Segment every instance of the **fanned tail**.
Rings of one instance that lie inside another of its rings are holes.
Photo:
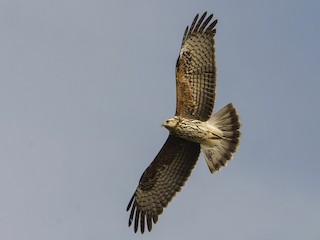
[[[236,150],[239,143],[240,131],[239,132],[240,125],[238,116],[236,110],[231,103],[223,108],[212,116],[207,122],[222,131],[223,135],[220,139],[213,139],[207,140],[201,144],[201,148],[210,171],[212,173],[217,170],[220,170],[221,166],[226,166],[228,160],[232,159],[232,155]]]

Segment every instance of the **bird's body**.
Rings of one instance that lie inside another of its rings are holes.
[[[169,119],[164,122],[163,126],[164,126],[169,130],[171,134],[189,141],[195,142],[200,144],[207,140],[215,140],[219,139],[223,137],[223,135],[222,131],[217,128],[213,125],[212,125],[207,121],[202,121],[194,119],[183,118],[175,116],[174,118]]]
[[[140,179],[139,184],[128,205],[127,212],[130,208],[129,226],[134,223],[134,232],[138,230],[139,226],[143,234],[146,224],[150,232],[152,228],[152,224],[157,222],[159,215],[185,183],[197,161],[201,150],[211,173],[221,169],[230,160],[238,145],[240,133],[239,131],[240,125],[237,113],[232,104],[227,105],[219,111],[212,115],[215,98],[216,75],[214,41],[216,20],[211,23],[212,14],[207,17],[205,12],[200,18],[197,14],[190,27],[186,28],[176,66],[176,112],[174,117],[167,120],[162,124],[169,130],[169,137],[153,161],[144,172]]]

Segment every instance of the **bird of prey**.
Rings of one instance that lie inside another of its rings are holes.
[[[228,160],[230,160],[238,145],[240,134],[240,124],[236,110],[231,103],[227,105],[211,117],[215,99],[216,77],[214,38],[216,31],[217,20],[212,21],[213,14],[207,16],[206,12],[200,18],[197,13],[190,27],[186,28],[183,36],[182,45],[176,65],[176,112],[174,117],[164,121],[163,126],[169,130],[169,136],[162,148],[153,161],[144,172],[140,179],[139,184],[128,205],[127,211],[131,210],[129,220],[129,227],[134,222],[134,229],[136,233],[140,225],[141,234],[145,232],[145,224],[150,232],[152,228],[152,224],[158,222],[158,217],[177,192],[179,192],[189,176],[197,161],[201,150],[211,173],[226,165]]]

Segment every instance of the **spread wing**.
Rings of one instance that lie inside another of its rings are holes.
[[[177,93],[176,106],[176,115],[178,116],[198,119],[204,121],[208,120],[212,112],[215,98],[216,73],[215,62],[214,37],[216,31],[215,27],[217,20],[210,23],[213,16],[212,14],[205,19],[206,15],[206,11],[198,21],[198,16],[197,14],[190,27],[186,28],[183,38],[180,53],[177,61],[176,72],[176,89]]]
[[[196,143],[190,142],[172,135],[169,135],[168,139],[154,160],[144,172],[137,188],[127,207],[127,212],[131,207],[131,211],[129,221],[129,227],[134,221],[134,231],[137,232],[139,223],[142,234],[144,231],[146,222],[149,232],[152,228],[152,222],[156,223],[160,214],[174,196],[182,187],[189,176],[198,158],[200,151],[200,145]]]

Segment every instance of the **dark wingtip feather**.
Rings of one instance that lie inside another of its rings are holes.
[[[186,28],[184,34],[182,44],[183,45],[186,40],[193,34],[197,33],[201,33],[206,32],[204,33],[212,34],[214,37],[215,32],[216,32],[214,28],[218,21],[216,20],[211,23],[210,22],[212,18],[213,18],[213,14],[210,14],[206,19],[207,13],[208,12],[204,12],[199,19],[199,14],[196,15],[191,25]],[[207,26],[210,23],[210,24],[207,28]]]
[[[207,18],[202,24],[199,30],[200,33],[201,31],[201,34],[206,27],[213,17],[213,14],[212,14],[207,17]]]
[[[218,22],[217,18],[216,20],[215,20],[207,27],[206,32],[212,31],[212,29],[215,33],[216,31],[217,30],[213,29],[216,25]]]
[[[140,211],[139,209],[136,209],[135,216],[134,230],[135,234],[137,232],[139,223]]]
[[[151,216],[148,215],[147,218],[147,223],[148,231],[150,232],[152,229],[152,221]]]
[[[193,31],[196,32],[197,32],[206,15],[207,13],[206,11],[201,17],[198,22]]]
[[[153,223],[156,224],[158,220],[158,215],[154,215],[153,218]]]
[[[133,219],[134,213],[136,208],[134,206],[131,210],[128,224],[129,226],[130,227],[133,221]]]
[[[184,33],[183,37],[183,41],[182,41],[183,43],[186,38],[188,33],[189,27],[190,26],[187,26]]]
[[[135,195],[134,193],[131,199],[128,204],[126,211],[130,211],[129,210],[133,202]]]
[[[145,212],[141,212],[140,221],[140,228],[142,235],[144,233],[145,227]]]

